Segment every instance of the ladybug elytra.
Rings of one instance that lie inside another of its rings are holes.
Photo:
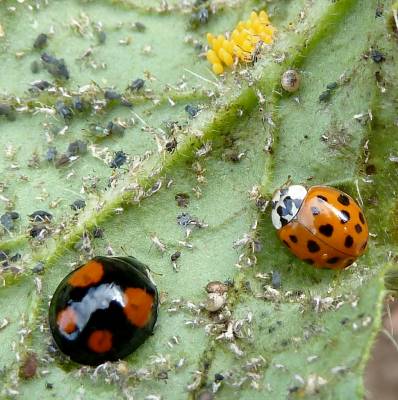
[[[60,350],[74,361],[82,364],[97,365],[107,361],[115,361],[128,355],[143,343],[152,333],[157,318],[158,308],[158,293],[155,285],[150,278],[147,267],[132,257],[96,257],[79,267],[65,277],[58,286],[52,298],[49,311],[49,320],[51,332],[56,343]]]

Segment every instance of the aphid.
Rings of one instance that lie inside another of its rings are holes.
[[[112,90],[106,90],[104,93],[105,100],[106,99],[111,101],[114,100],[120,100],[122,95]]]
[[[97,33],[97,39],[99,44],[101,45],[105,43],[106,41],[106,34],[103,30],[99,30]]]
[[[79,97],[74,97],[72,101],[72,106],[74,109],[75,110],[79,112],[83,112],[85,108],[85,104],[84,100]]]
[[[68,157],[75,156],[81,154],[85,154],[87,151],[87,143],[79,139],[75,141],[70,143],[66,152],[66,154]]]
[[[41,223],[45,222],[49,222],[52,220],[53,216],[52,214],[46,211],[42,210],[38,210],[29,215],[29,219],[33,222],[41,222]]]
[[[78,199],[74,201],[70,206],[72,210],[77,211],[86,207],[86,203],[85,201],[81,199]]]
[[[186,207],[188,206],[190,197],[188,193],[178,193],[175,195],[175,199],[176,201],[178,206],[181,207]]]
[[[130,354],[142,344],[151,336],[157,319],[158,309],[158,291],[149,274],[148,267],[133,257],[96,257],[79,267],[64,278],[58,286],[52,298],[49,311],[49,320],[51,333],[59,349],[74,361],[82,364],[93,365],[98,365],[108,361],[116,361]]]
[[[191,118],[193,118],[198,114],[199,110],[199,108],[195,106],[189,104],[187,105],[186,105],[184,109],[188,113]]]
[[[326,87],[328,90],[332,90],[336,89],[338,85],[337,82],[330,82],[332,83],[328,83],[326,86]]]
[[[32,269],[32,272],[37,273],[35,274],[39,274],[43,272],[44,270],[44,263],[39,261],[39,263],[38,261]]]
[[[53,86],[50,82],[43,80],[39,80],[31,83],[29,84],[33,87],[28,90],[31,91],[35,89],[36,89],[40,91],[43,91],[49,88],[53,87]]]
[[[110,134],[123,135],[125,131],[126,127],[121,124],[122,123],[114,122],[110,121],[107,126],[106,129],[109,135]]]
[[[363,212],[356,202],[347,194],[332,187],[324,186],[314,186],[307,189],[300,185],[291,185],[277,190],[272,200],[272,222],[278,233],[279,238],[297,257],[316,267],[338,269],[346,268],[362,255],[366,249],[369,235],[368,228]]]
[[[64,59],[58,59],[46,53],[41,54],[41,59],[43,63],[44,68],[52,75],[56,78],[61,79],[69,79],[70,75],[66,65]]]
[[[93,229],[93,230],[92,234],[94,238],[98,239],[99,238],[103,238],[104,236],[104,230],[101,228],[97,226]]]
[[[16,212],[6,212],[6,213],[0,216],[0,224],[4,226],[7,230],[12,230],[14,227],[14,221],[18,219],[19,218],[19,214]]]
[[[134,29],[139,32],[144,32],[146,30],[146,26],[142,23],[137,21],[137,22],[134,23],[130,26]]]
[[[126,161],[127,159],[127,155],[122,151],[117,151],[115,154],[113,159],[111,160],[110,165],[111,168],[118,168],[122,166]]]
[[[370,56],[375,63],[380,63],[385,61],[385,57],[380,51],[376,49],[372,49],[370,53]]]
[[[40,70],[40,65],[35,59],[30,65],[30,69],[33,74],[37,74]]]
[[[138,92],[139,91],[144,87],[145,83],[145,81],[143,79],[139,78],[135,80],[128,86],[128,88],[129,90]]]
[[[62,101],[57,101],[55,105],[56,110],[58,113],[62,118],[67,120],[72,118],[73,116],[73,112],[71,108],[65,105],[66,104]]]
[[[177,140],[173,137],[172,139],[167,142],[166,141],[165,147],[166,151],[170,152],[170,153],[174,151],[176,149],[177,145]]]
[[[326,91],[322,92],[320,96],[319,97],[319,101],[322,102],[328,102],[330,100],[331,96],[331,90],[327,89]]]
[[[283,89],[290,93],[295,92],[299,89],[300,83],[300,76],[299,74],[296,70],[292,69],[284,72],[281,79],[281,84]]]
[[[44,33],[40,33],[35,40],[33,46],[36,49],[42,49],[47,46],[48,39],[48,35],[47,35]]]
[[[13,121],[15,120],[15,116],[13,108],[9,105],[4,103],[0,103],[0,116],[5,116],[9,121]]]
[[[191,16],[189,22],[191,28],[196,29],[201,25],[203,25],[207,23],[209,19],[209,13],[207,8],[202,8],[197,11],[199,12],[194,12]]]
[[[44,225],[35,225],[30,229],[29,234],[30,236],[39,240],[44,240],[47,235],[48,235],[49,231],[48,231],[46,226]]]

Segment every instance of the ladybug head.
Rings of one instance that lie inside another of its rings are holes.
[[[292,185],[285,187],[281,188],[276,191],[272,199],[272,222],[274,226],[277,230],[281,229],[284,225],[288,224],[297,214],[302,204],[307,193],[307,189],[301,185]]]

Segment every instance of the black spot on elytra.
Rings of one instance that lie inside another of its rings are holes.
[[[317,195],[317,198],[321,200],[321,201],[328,202],[328,200],[325,196],[319,195]]]
[[[283,240],[283,242],[289,249],[290,247],[289,243],[285,240]]]
[[[298,241],[297,237],[295,235],[291,235],[289,236],[290,240],[294,243],[297,243]]]
[[[341,223],[345,224],[346,223],[350,220],[350,216],[349,212],[345,210],[341,210],[339,216]]]
[[[345,206],[348,206],[350,204],[350,200],[349,200],[348,196],[344,195],[345,194],[340,194],[338,198],[337,197],[338,202]]]
[[[314,217],[315,216],[316,216],[320,214],[320,212],[319,208],[318,208],[314,206],[312,208],[311,206],[311,211]]]
[[[327,260],[328,265],[329,264],[335,264],[341,259],[338,257],[333,257]]]
[[[307,245],[308,250],[312,253],[315,253],[319,251],[320,249],[319,245],[315,241],[311,240],[308,240]]]
[[[331,224],[327,224],[325,225],[321,225],[319,228],[319,232],[325,236],[327,237],[331,237],[333,233],[334,230],[332,225]]]
[[[360,224],[356,224],[355,226],[355,230],[359,235],[362,231],[362,228]]]
[[[354,242],[354,240],[352,236],[348,235],[347,235],[345,239],[345,240],[344,244],[346,248],[351,248]]]
[[[362,212],[359,212],[359,218],[362,224],[365,224],[365,220],[363,215]]]
[[[314,265],[314,260],[310,258],[305,259],[303,261],[307,263],[312,265],[313,263]]]

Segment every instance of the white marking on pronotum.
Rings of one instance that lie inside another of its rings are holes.
[[[284,201],[288,196],[293,202],[290,212],[286,215],[282,217],[287,223],[291,221],[295,216],[298,212],[300,207],[295,204],[294,200],[299,200],[303,201],[307,193],[307,191],[305,187],[301,185],[292,185],[288,187],[280,189],[276,191],[272,200],[272,211],[271,216],[273,225],[278,230],[282,228],[282,218],[281,214],[280,216],[277,211],[279,207],[286,208]]]

